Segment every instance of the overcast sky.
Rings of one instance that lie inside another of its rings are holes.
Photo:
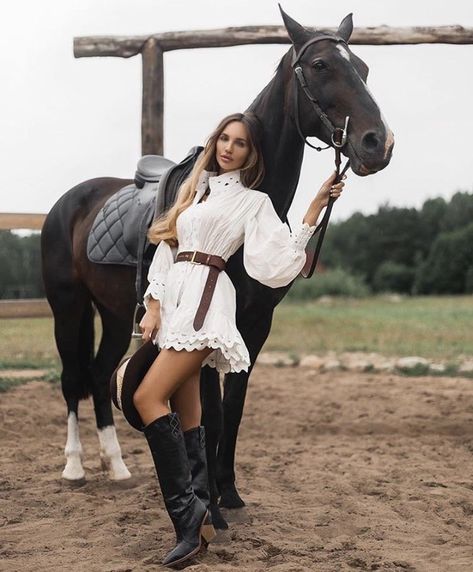
[[[66,190],[79,182],[97,176],[132,177],[140,154],[141,58],[73,58],[72,37],[83,35],[138,35],[175,30],[205,29],[247,25],[282,24],[276,0],[195,1],[189,0],[25,0],[3,6],[0,45],[1,90],[0,95],[0,157],[3,186],[0,196],[0,212],[47,212]],[[334,217],[345,218],[357,210],[374,213],[381,204],[419,206],[427,197],[450,196],[458,189],[473,191],[472,158],[472,132],[473,46],[426,45],[420,46],[352,47],[370,65],[369,85],[397,139],[391,165],[379,174],[363,179],[350,174],[345,193],[334,209]],[[181,160],[191,146],[201,144],[224,114],[244,110],[272,77],[275,67],[289,46],[279,45],[176,51],[165,54],[165,155],[175,161]],[[304,26],[336,26],[349,11],[354,13],[354,26],[386,25],[394,26],[459,24],[473,27],[473,2],[469,0],[420,0],[382,2],[378,0],[329,1],[281,0],[284,9]],[[319,154],[307,148],[299,187],[290,214],[291,222],[301,219],[314,192],[332,169],[332,153]]]

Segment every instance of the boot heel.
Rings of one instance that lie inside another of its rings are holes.
[[[201,535],[203,544],[206,546],[216,537],[216,532],[214,527],[213,524],[209,524],[209,516],[207,515],[202,525],[201,530]]]
[[[204,525],[201,530],[202,542],[205,547],[207,547],[210,542],[216,537],[216,532],[213,525]]]

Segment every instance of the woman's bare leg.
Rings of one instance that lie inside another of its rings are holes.
[[[192,351],[168,349],[162,349],[140,384],[134,395],[133,401],[145,425],[170,412],[168,402],[181,385],[200,372],[202,361],[213,351],[212,347]],[[196,407],[200,407],[200,395],[198,390],[193,386],[197,384],[193,381],[186,390],[184,394],[194,401],[186,405],[186,412],[193,410],[195,416]],[[185,397],[181,396],[178,402],[183,403]],[[196,424],[200,424],[200,416]]]
[[[200,425],[202,413],[200,394],[200,374],[201,370],[199,366],[199,370],[183,382],[170,398],[170,403],[172,411],[178,413],[181,421],[182,430],[185,431]]]

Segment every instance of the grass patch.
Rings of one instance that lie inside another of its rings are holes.
[[[46,381],[52,383],[57,383],[60,379],[59,371],[55,370],[51,370],[41,376],[36,377],[32,377],[14,376],[16,377],[8,376],[2,376],[0,371],[0,393],[5,392],[12,388],[28,383],[32,381]]]
[[[430,368],[429,370],[429,365],[423,364],[417,364],[413,367],[408,368],[404,368],[396,367],[397,373],[405,376],[414,377],[430,375],[431,373]]]
[[[59,359],[54,340],[52,318],[36,318],[32,319],[21,318],[15,319],[2,320],[2,336],[0,350],[0,369],[15,368],[50,368],[59,366]]]
[[[42,363],[44,362],[41,360],[37,361],[33,361],[28,358],[22,359],[12,359],[11,360],[5,359],[0,361],[0,377],[2,370],[10,369],[43,369],[49,365],[53,365],[54,361]]]
[[[286,352],[298,361],[299,356],[310,353],[322,354],[330,350],[337,352],[352,351],[376,352],[388,356],[416,355],[431,359],[456,363],[459,355],[473,355],[473,296],[417,297],[404,297],[395,303],[391,297],[380,296],[361,299],[332,298],[327,304],[314,301],[298,302],[285,300],[275,309],[271,333],[263,350]],[[42,368],[59,372],[60,365],[53,334],[53,320],[49,318],[2,320],[2,335],[0,345],[0,370],[10,368]],[[97,331],[96,340],[100,340],[100,323],[96,320]],[[57,381],[58,374],[52,374]]]
[[[460,355],[473,355],[473,296],[417,297],[405,297],[396,302],[391,297],[379,296],[362,299],[346,299],[332,298],[329,303],[308,302],[298,303],[284,300],[275,310],[271,333],[265,345],[264,350],[303,353],[324,353],[330,350],[337,352],[352,351],[375,352],[388,356],[402,356],[415,355],[438,360],[455,360]]]
[[[21,318],[2,320],[1,325],[2,335],[0,345],[0,369],[20,368],[45,369],[60,369],[60,361],[54,338],[54,324],[52,318]],[[100,318],[96,318],[95,322],[96,336],[96,349],[100,340],[101,330]]]
[[[33,380],[26,378],[7,378],[9,377],[4,378],[0,377],[0,393],[3,393],[7,391],[12,388],[20,386],[29,382]]]

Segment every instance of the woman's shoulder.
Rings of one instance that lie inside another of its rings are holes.
[[[245,191],[249,194],[247,195],[255,206],[260,206],[264,201],[268,199],[268,195],[267,194],[263,192],[258,190],[245,187]]]

